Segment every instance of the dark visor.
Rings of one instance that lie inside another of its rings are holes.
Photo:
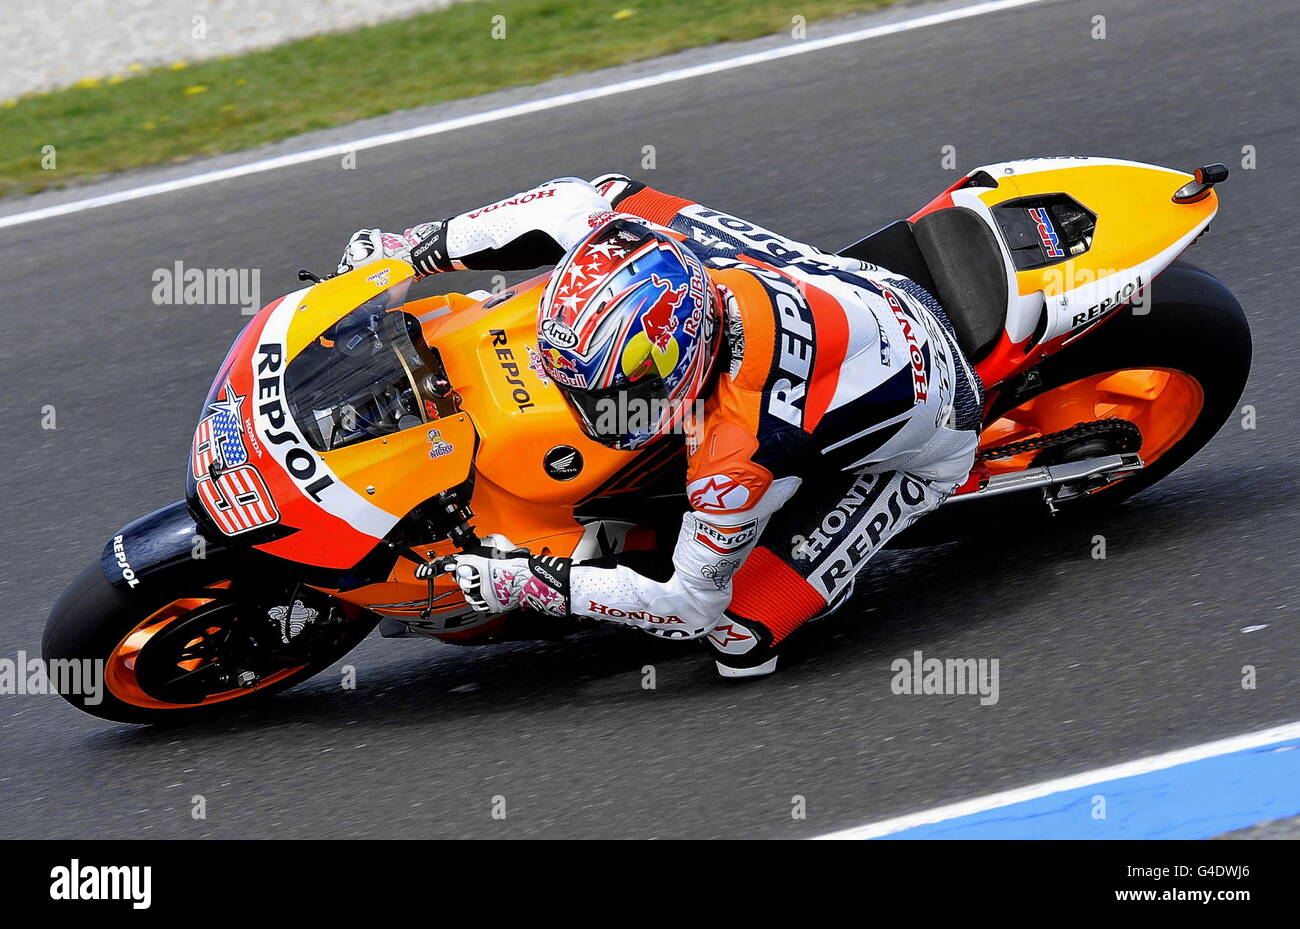
[[[577,415],[581,428],[588,437],[611,448],[626,449],[638,447],[655,434],[669,411],[668,394],[662,378],[655,373],[637,381],[599,390],[579,390],[557,385]]]

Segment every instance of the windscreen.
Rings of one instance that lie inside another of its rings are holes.
[[[401,309],[408,281],[360,305],[337,322],[300,353],[288,366],[285,378],[287,399],[295,420],[313,448],[319,451],[329,451],[415,427],[438,417],[436,399],[446,392],[440,365],[425,344],[417,321]]]

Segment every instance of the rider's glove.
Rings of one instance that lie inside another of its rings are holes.
[[[352,235],[336,270],[341,274],[383,258],[391,258],[411,263],[411,253],[413,248],[439,230],[442,222],[427,222],[416,225],[402,233],[386,233],[378,229],[361,229]]]
[[[512,610],[521,606],[546,614],[563,617],[569,614],[569,573],[571,560],[566,558],[528,555],[523,549],[508,552],[512,557],[493,557],[471,554],[459,554],[446,563],[446,569],[461,587],[466,599],[475,610],[492,613]],[[501,547],[494,546],[493,555],[505,554]],[[495,541],[504,537],[490,536],[488,541]]]

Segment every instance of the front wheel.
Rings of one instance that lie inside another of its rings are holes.
[[[1079,513],[1125,499],[1166,477],[1204,447],[1234,411],[1249,374],[1252,350],[1249,326],[1240,305],[1215,277],[1192,265],[1177,261],[1154,285],[1148,313],[1125,311],[1001,390],[989,409],[980,439],[981,450],[1042,437],[1084,422],[1118,418],[1135,424],[1141,432],[1141,470],[1058,504],[1062,513]],[[1012,522],[1040,519],[1050,515],[1037,490],[978,500],[953,500],[900,536],[902,546],[931,544]],[[1076,445],[988,461],[992,474],[1023,470],[1034,466],[1115,453],[1102,438],[1082,439]]]
[[[288,688],[317,673],[351,650],[373,629],[377,618],[305,587],[288,592],[279,608],[266,592],[247,589],[228,577],[187,577],[162,585],[160,577],[149,578],[151,594],[122,590],[107,581],[98,562],[82,573],[57,602],[46,624],[42,650],[48,667],[75,668],[80,675],[62,674],[63,679],[80,682],[77,687],[59,689],[66,700],[87,713],[109,720],[138,723],[174,722],[249,703]],[[314,627],[285,646],[267,612],[278,609],[295,610],[293,619],[312,618]]]

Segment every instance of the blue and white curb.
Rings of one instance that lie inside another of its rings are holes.
[[[1259,732],[1216,741],[820,836],[824,839],[963,839],[1201,839],[1275,819],[1300,815],[1300,726],[1298,722]]]

